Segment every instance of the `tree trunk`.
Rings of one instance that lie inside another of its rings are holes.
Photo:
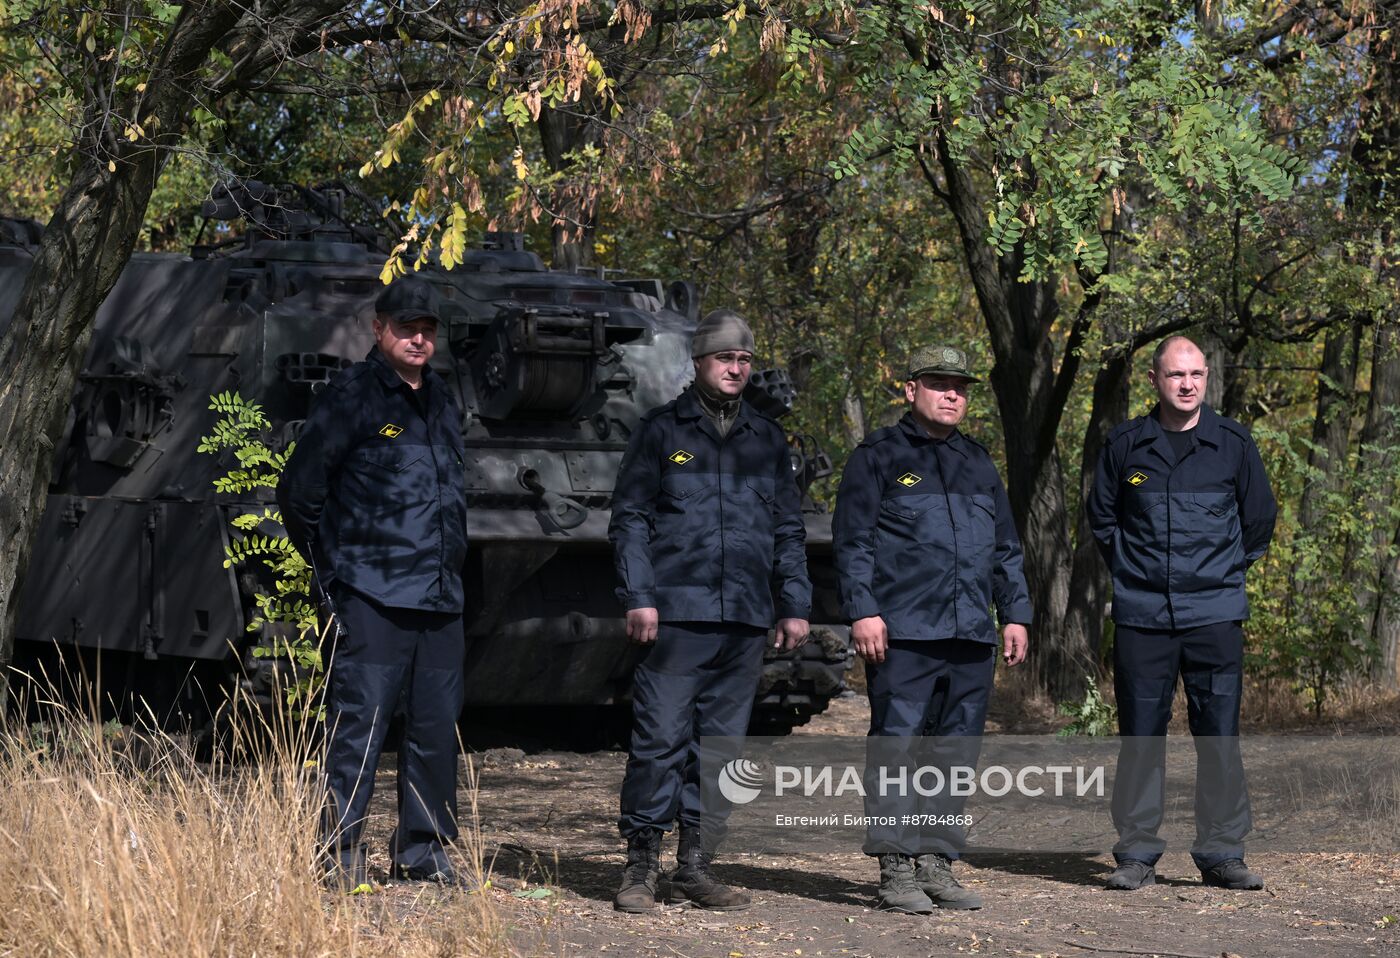
[[[1400,434],[1397,430],[1396,410],[1400,403],[1400,319],[1388,315],[1376,323],[1372,360],[1371,385],[1366,418],[1362,433],[1359,469],[1362,478],[1361,493],[1364,513],[1370,520],[1370,541],[1365,542],[1367,566],[1362,572],[1359,594],[1364,628],[1376,651],[1371,673],[1375,679],[1391,686],[1397,683],[1396,662],[1400,644],[1400,617],[1395,606],[1400,599],[1400,559],[1393,547],[1400,538],[1400,522],[1397,518],[1395,477],[1400,465]]]
[[[1364,512],[1371,520],[1368,567],[1364,569],[1359,597],[1365,631],[1377,653],[1372,665],[1372,677],[1391,686],[1400,683],[1396,665],[1400,634],[1400,614],[1394,606],[1400,599],[1400,559],[1392,548],[1400,539],[1395,478],[1400,456],[1396,409],[1400,401],[1400,314],[1393,308],[1376,318],[1372,355],[1371,386],[1358,463]],[[1400,134],[1400,11],[1390,6],[1381,8],[1381,20],[1369,56],[1373,72],[1364,96],[1361,131],[1351,155],[1358,168],[1359,205],[1376,221],[1381,250],[1392,251],[1398,238],[1393,212]],[[1394,293],[1400,285],[1400,268],[1392,257],[1383,254],[1377,264],[1379,280]]]
[[[1226,391],[1228,383],[1227,366],[1228,351],[1223,339],[1214,333],[1207,331],[1198,335],[1195,340],[1205,356],[1207,367],[1209,371],[1204,399],[1205,404],[1223,415]]]
[[[853,448],[859,444],[865,437],[867,431],[866,424],[865,403],[856,388],[852,387],[847,391],[843,401],[842,412],[842,420],[847,444]]]
[[[1048,335],[1060,310],[1052,284],[1020,281],[1020,264],[1017,252],[1001,259],[983,238],[985,213],[968,170],[952,157],[945,138],[939,134],[937,151],[946,181],[941,192],[958,225],[962,247],[996,359],[990,378],[996,395],[1005,440],[1008,494],[1021,536],[1034,618],[1030,656],[1037,683],[1055,698],[1077,698],[1094,666],[1082,620],[1073,633],[1067,628],[1072,556],[1064,474],[1055,440],[1065,401],[1057,389],[1054,349]]]
[[[1027,579],[1035,618],[1031,660],[1038,683],[1057,698],[1073,697],[1083,687],[1085,675],[1092,669],[1087,635],[1068,633],[1066,617],[1070,595],[1071,550],[1063,469],[1057,448],[1042,449],[1041,432],[1047,415],[1045,390],[1035,390],[1034,382],[1047,380],[1052,356],[1048,341],[1039,351],[1019,350],[1005,362],[999,359],[991,374],[1003,425],[1006,449],[1008,495],[1021,530]]]
[[[1308,460],[1310,476],[1305,485],[1301,502],[1300,531],[1303,536],[1314,537],[1325,517],[1328,496],[1341,490],[1346,477],[1345,468],[1350,443],[1351,427],[1362,327],[1352,316],[1341,317],[1326,333],[1323,359],[1319,370],[1317,405]]]
[[[1086,428],[1081,455],[1080,483],[1069,601],[1066,617],[1066,632],[1085,634],[1094,663],[1101,663],[1105,612],[1111,588],[1111,579],[1090,528],[1087,513],[1083,506],[1093,485],[1098,459],[1108,432],[1127,418],[1129,407],[1129,365],[1132,359],[1132,348],[1124,346],[1107,349],[1095,378],[1090,420]]]
[[[567,182],[554,190],[550,200],[552,217],[552,266],[569,272],[592,265],[597,221],[596,197]],[[541,108],[537,124],[543,152],[551,171],[555,173],[567,173],[573,164],[570,153],[584,145],[599,145],[602,130],[590,119],[546,107]]]
[[[817,270],[817,263],[822,235],[833,222],[831,208],[824,193],[812,193],[781,207],[778,215],[777,230],[783,245],[784,282],[775,285],[779,302],[766,310],[765,322],[786,328],[783,341],[790,343],[786,359],[787,371],[799,396],[810,388],[812,371],[821,352],[813,344],[819,340],[812,328],[816,317],[826,314],[829,308]],[[791,185],[778,179],[771,187],[786,191]]]
[[[0,450],[0,485],[7,491],[0,499],[0,528],[9,547],[0,556],[0,663],[8,665],[12,652],[21,579],[46,502],[53,451],[61,436],[79,371],[88,346],[97,309],[118,278],[133,250],[151,193],[154,176],[121,171],[111,175],[89,161],[70,184],[43,235],[13,319],[0,345],[0,366],[5,378],[0,390],[0,434],[7,438]]]
[[[1381,600],[1376,607],[1376,614],[1372,624],[1372,637],[1377,651],[1372,667],[1371,675],[1375,681],[1389,688],[1400,688],[1400,611],[1397,607],[1397,602],[1400,598],[1400,557],[1400,525],[1396,525],[1396,535],[1390,543],[1390,556],[1383,566],[1378,593]]]
[[[239,9],[221,4],[188,4],[182,11],[157,58],[143,94],[127,115],[141,115],[143,127],[156,133],[151,140],[107,142],[93,138],[80,141],[75,173],[43,234],[11,322],[0,341],[0,471],[0,531],[8,548],[0,551],[0,695],[4,692],[11,655],[22,579],[45,507],[54,447],[60,439],[74,388],[88,345],[96,312],[130,258],[153,190],[171,149],[183,138],[196,89],[190,78],[238,21]],[[88,103],[83,131],[100,131],[102,115],[96,105]]]

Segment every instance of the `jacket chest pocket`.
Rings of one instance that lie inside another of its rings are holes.
[[[680,514],[693,512],[700,508],[707,497],[703,493],[709,477],[694,475],[663,475],[661,482],[661,493],[656,501],[656,511],[661,514]]]
[[[1133,541],[1148,543],[1165,542],[1168,534],[1169,511],[1166,493],[1153,492],[1130,495],[1124,507],[1121,528]]]
[[[754,537],[759,551],[766,555],[771,555],[775,496],[774,481],[770,478],[750,476],[743,478],[742,483],[737,490],[736,503],[740,508],[736,512],[734,525],[742,528],[747,535]]]
[[[1179,513],[1172,522],[1175,529],[1185,535],[1209,539],[1228,539],[1236,537],[1237,505],[1232,494],[1199,494],[1183,495],[1173,505]]]
[[[424,449],[420,446],[400,447],[384,446],[361,450],[357,459],[368,467],[366,471],[380,470],[390,473],[403,473],[424,457]]]
[[[969,497],[968,520],[968,534],[970,538],[970,553],[984,559],[990,559],[995,550],[996,540],[996,527],[995,504],[990,495],[978,494]]]
[[[887,497],[882,500],[876,526],[880,532],[894,539],[902,539],[928,545],[934,540],[945,537],[949,532],[947,517],[941,496],[929,495]]]
[[[353,485],[350,498],[355,507],[375,510],[396,509],[428,497],[435,477],[431,462],[422,446],[397,447],[387,446],[362,449],[348,462],[346,471]]]
[[[775,499],[774,480],[761,477],[746,477],[745,484],[751,495],[761,506],[771,509]]]

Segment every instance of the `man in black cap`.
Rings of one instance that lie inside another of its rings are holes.
[[[336,376],[316,399],[278,485],[278,501],[289,537],[314,568],[324,607],[338,619],[325,694],[329,730],[325,758],[327,793],[322,835],[330,878],[353,889],[365,882],[364,847],[360,840],[389,723],[402,706],[404,733],[398,748],[398,826],[390,842],[395,877],[447,881],[454,875],[444,847],[456,839],[456,721],[463,699],[463,571],[467,542],[461,416],[448,387],[430,367],[439,321],[439,296],[430,283],[416,276],[397,280],[378,297],[372,328],[376,344],[364,360]]]
[[[890,911],[924,914],[938,908],[973,909],[982,906],[979,895],[959,883],[951,870],[965,840],[961,799],[945,790],[925,805],[914,802],[911,768],[922,763],[945,771],[975,766],[993,682],[998,638],[992,607],[1000,620],[1003,660],[1012,667],[1025,659],[1031,613],[1019,539],[1004,487],[986,448],[957,429],[967,412],[967,386],[975,381],[963,350],[948,346],[918,348],[910,357],[905,392],[909,410],[897,424],[870,433],[851,455],[843,474],[833,522],[833,547],[844,614],[850,618],[856,652],[865,660],[871,712],[866,777],[867,815],[896,825],[871,824],[863,849],[880,863],[879,907]],[[905,783],[903,797],[895,787],[880,795],[880,769],[902,771]],[[930,827],[910,824],[927,815]]]
[[[723,763],[738,756],[762,669],[764,636],[772,626],[777,646],[793,649],[806,642],[811,596],[799,495],[783,428],[742,400],[753,357],[754,337],[743,319],[729,310],[715,310],[702,319],[691,341],[696,383],[675,400],[648,412],[631,438],[616,483],[610,528],[629,638],[649,648],[634,677],[634,730],[620,801],[619,828],[628,845],[626,870],[613,904],[618,911],[641,912],[656,908],[661,835],[679,821],[678,866],[671,880],[671,898],[718,911],[747,908],[749,894],[717,882],[708,867],[724,829],[729,806],[718,791],[718,773]]]

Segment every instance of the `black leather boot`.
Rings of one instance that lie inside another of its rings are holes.
[[[681,826],[677,852],[678,868],[671,878],[671,902],[689,901],[697,907],[719,911],[741,910],[749,907],[751,899],[747,892],[727,886],[717,881],[709,872],[710,857],[704,848],[699,828]]]
[[[629,837],[626,864],[622,883],[614,899],[614,910],[629,913],[639,913],[655,909],[660,872],[660,847],[662,835],[661,830],[649,829]]]

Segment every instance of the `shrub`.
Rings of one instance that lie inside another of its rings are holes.
[[[225,566],[258,564],[271,587],[253,595],[254,611],[246,630],[260,633],[263,641],[252,649],[254,657],[276,659],[287,664],[292,678],[281,683],[286,704],[295,717],[315,702],[324,677],[316,610],[310,599],[312,570],[285,534],[279,509],[263,506],[237,516],[230,523],[236,533],[226,548]],[[210,434],[201,438],[197,452],[218,455],[231,451],[237,465],[212,483],[219,494],[241,495],[275,487],[295,443],[276,453],[264,440],[271,426],[260,406],[236,393],[225,392],[212,396],[209,408],[220,414]]]

